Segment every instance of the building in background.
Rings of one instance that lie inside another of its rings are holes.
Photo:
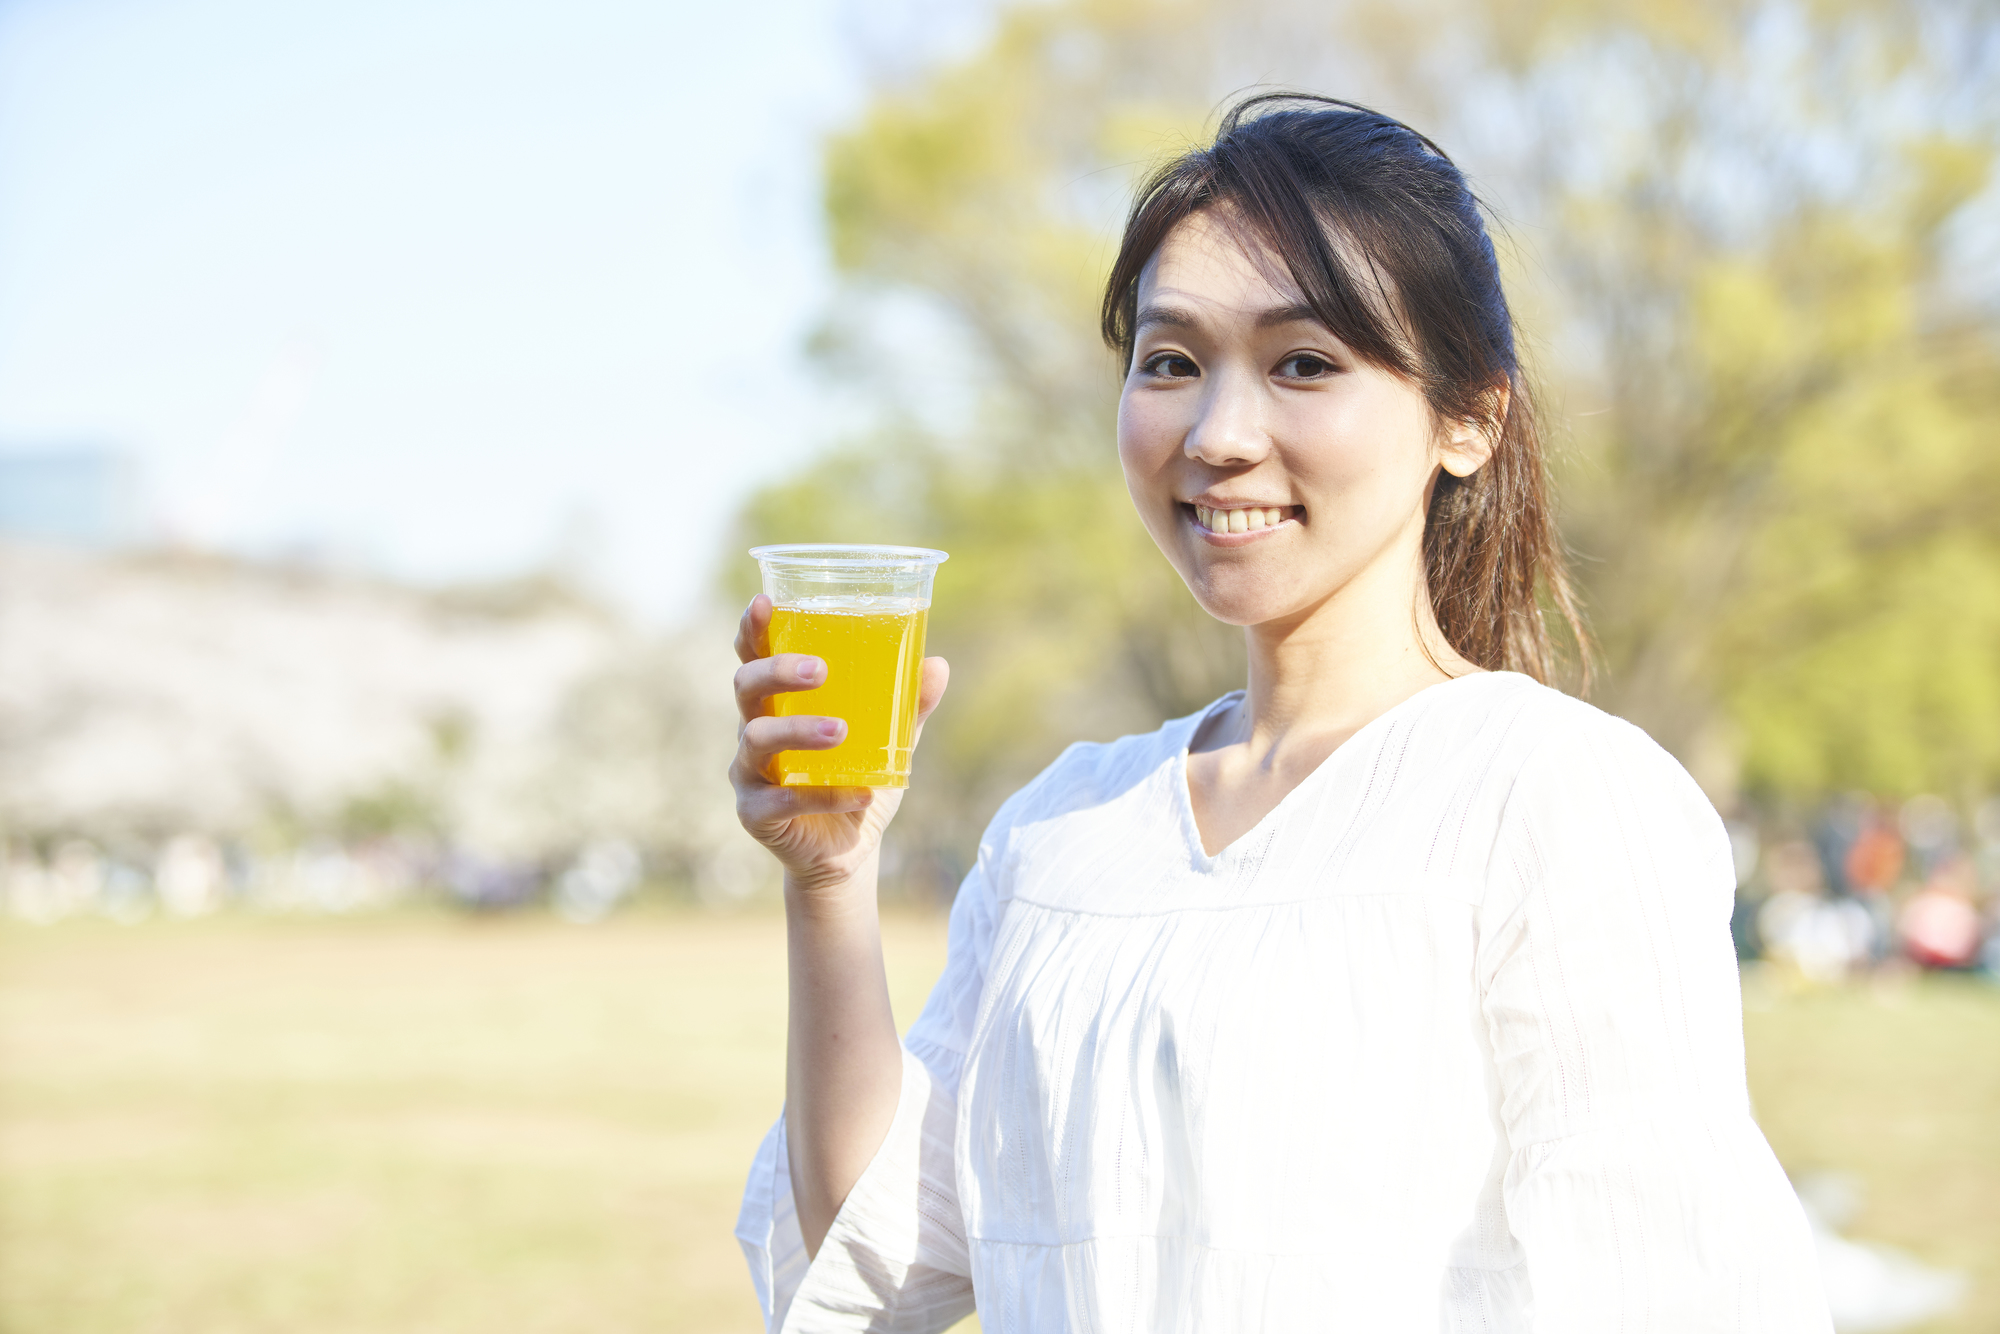
[[[0,445],[0,538],[106,549],[135,541],[141,536],[142,521],[136,465],[127,453],[95,445],[28,447]]]

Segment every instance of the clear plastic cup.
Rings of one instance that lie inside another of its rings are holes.
[[[825,683],[817,689],[773,695],[769,703],[776,716],[819,715],[841,718],[849,725],[846,739],[829,750],[780,752],[775,759],[775,780],[784,785],[907,787],[927,620],[936,568],[948,558],[943,551],[897,546],[793,544],[755,547],[748,553],[760,563],[764,591],[774,603],[768,641],[771,653],[799,653],[818,657],[828,665]]]

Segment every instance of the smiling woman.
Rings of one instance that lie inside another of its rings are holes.
[[[1524,671],[1546,682],[1556,667],[1539,600],[1545,598],[1581,650],[1587,644],[1554,534],[1533,404],[1516,355],[1512,321],[1478,204],[1449,160],[1427,138],[1341,102],[1315,101],[1321,115],[1279,95],[1248,100],[1230,113],[1213,153],[1183,158],[1158,174],[1142,191],[1106,291],[1101,331],[1136,374],[1201,377],[1201,363],[1175,343],[1220,334],[1215,310],[1188,306],[1177,272],[1195,262],[1235,264],[1237,272],[1208,275],[1231,291],[1214,295],[1265,304],[1232,308],[1259,344],[1236,351],[1259,356],[1273,383],[1299,389],[1341,378],[1370,380],[1372,392],[1344,392],[1343,411],[1417,411],[1433,449],[1422,460],[1424,588],[1417,620],[1435,622],[1446,643],[1483,666]],[[1121,440],[1134,441],[1162,414],[1128,392]],[[1302,180],[1286,159],[1303,151],[1321,166],[1316,179]],[[1231,405],[1211,391],[1198,406],[1204,414]],[[1244,118],[1255,115],[1263,133],[1244,133]],[[1411,437],[1409,421],[1388,428]],[[1228,431],[1226,415],[1209,429]],[[1325,116],[1325,107],[1357,113]],[[1383,513],[1407,514],[1399,502]]]
[[[1826,1331],[1804,1215],[1748,1111],[1730,917],[1733,861],[1721,822],[1682,768],[1640,731],[1552,689],[1548,604],[1582,643],[1553,538],[1537,440],[1492,248],[1465,180],[1436,146],[1400,123],[1347,102],[1281,95],[1251,99],[1225,117],[1215,143],[1173,162],[1140,192],[1105,296],[1104,333],[1127,358],[1117,442],[1131,496],[1155,541],[1208,613],[1245,631],[1248,686],[1152,733],[1072,749],[998,811],[954,905],[947,968],[921,1018],[899,1044],[887,1005],[875,902],[877,845],[902,793],[779,787],[774,754],[833,745],[819,718],[772,716],[771,696],[817,685],[823,663],[766,652],[769,602],[753,601],[738,638],[742,740],[732,773],[743,823],[785,863],[791,975],[787,1105],[753,1166],[739,1227],[771,1329],[941,1329],[976,1305],[988,1331],[1147,1330]],[[944,663],[928,661],[919,718],[944,695]]]

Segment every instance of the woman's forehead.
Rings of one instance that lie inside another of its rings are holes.
[[[1148,306],[1186,303],[1205,307],[1211,316],[1237,315],[1257,318],[1284,311],[1317,320],[1310,301],[1286,260],[1258,229],[1233,208],[1216,206],[1193,213],[1173,228],[1142,270],[1135,291],[1142,317]],[[1400,314],[1389,279],[1343,231],[1329,226],[1324,235],[1338,265],[1349,275],[1349,288],[1372,309],[1377,320],[1402,334]]]
[[[1257,311],[1275,305],[1299,305],[1305,298],[1279,257],[1240,221],[1216,217],[1214,210],[1203,210],[1187,217],[1171,231],[1141,271],[1137,291],[1141,303],[1175,297]]]

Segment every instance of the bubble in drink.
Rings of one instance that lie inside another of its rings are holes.
[[[772,703],[777,716],[820,715],[845,719],[849,731],[840,745],[825,751],[782,751],[776,758],[777,780],[784,785],[907,787],[909,776],[928,602],[865,595],[857,598],[808,598],[773,608],[769,632],[771,652],[808,654],[822,659],[828,668],[825,684],[816,689],[773,696]]]

